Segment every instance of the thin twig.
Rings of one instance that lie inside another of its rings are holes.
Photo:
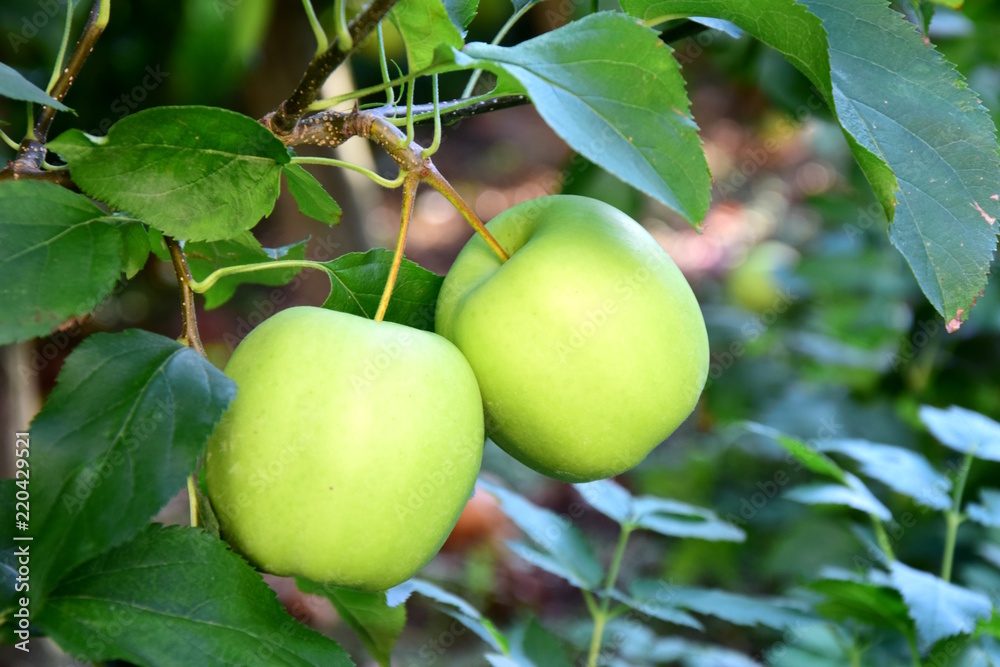
[[[85,62],[107,25],[110,14],[110,0],[95,0],[86,24],[66,66],[60,74],[50,94],[53,98],[59,101],[63,100],[82,69]],[[35,123],[35,134],[38,141],[44,144],[47,133],[56,111],[53,107],[43,106]]]
[[[183,324],[183,333],[179,340],[203,356],[207,356],[198,331],[194,298],[194,293],[189,285],[192,279],[183,250],[175,239],[165,236],[164,238],[171,256],[174,270],[180,287]]]
[[[461,104],[463,100],[456,100],[440,104],[441,111],[440,115],[441,121],[444,125],[450,125],[467,118],[497,110],[525,105],[530,103],[530,99],[524,95],[507,95],[488,98],[465,106],[456,106]],[[433,104],[425,104],[413,106],[413,114],[417,125],[433,122]],[[376,113],[380,110],[376,109],[371,112]],[[449,110],[448,107],[456,107]]]
[[[53,107],[43,105],[38,114],[33,129],[33,135],[26,138],[21,142],[18,155],[15,160],[10,161],[4,169],[0,171],[0,181],[26,179],[44,180],[76,189],[67,173],[61,172],[51,172],[41,168],[47,152],[45,146],[48,131],[57,110]],[[51,97],[59,101],[64,99],[78,76],[87,58],[107,25],[110,13],[110,0],[95,0],[86,24],[65,68],[61,71],[50,92]]]
[[[502,262],[510,257],[499,243],[486,228],[475,212],[436,168],[430,158],[423,156],[423,147],[415,143],[405,144],[406,135],[385,117],[369,112],[354,111],[349,113],[326,110],[301,120],[290,134],[281,137],[286,145],[310,144],[328,147],[336,146],[352,136],[360,136],[380,145],[399,166],[402,172],[419,174],[420,179],[435,188],[452,203]],[[267,123],[269,116],[263,122]]]
[[[415,173],[407,174],[403,187],[403,196],[401,210],[401,218],[400,227],[393,259],[383,292],[374,319],[376,321],[382,321],[387,310],[398,275],[403,257],[409,223],[411,218],[415,200],[415,196],[420,180],[419,174]]]
[[[292,131],[310,103],[315,100],[323,84],[334,70],[359,48],[369,34],[389,12],[398,0],[373,0],[347,26],[352,42],[348,49],[342,50],[343,45],[340,39],[334,38],[327,49],[310,62],[302,78],[290,96],[280,104],[271,117],[271,129],[280,135]]]

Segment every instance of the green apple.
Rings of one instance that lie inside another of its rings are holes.
[[[225,369],[237,386],[237,396],[211,438],[205,461],[207,488],[225,540],[266,572],[367,590],[385,590],[410,578],[438,552],[472,493],[481,462],[484,434],[481,397],[470,365],[450,342],[433,333],[314,307],[295,307],[278,313],[253,330],[240,344]]]
[[[783,312],[792,299],[792,295],[783,287],[781,278],[798,264],[799,254],[795,249],[783,243],[775,241],[767,241],[752,248],[747,254],[746,259],[727,276],[726,286],[731,301],[744,309],[759,313],[775,310]]]
[[[502,264],[479,236],[471,238],[446,276],[437,304],[435,329],[461,349],[475,372],[485,402],[487,434],[516,459],[545,474],[566,481],[587,481],[613,476],[635,466],[692,412],[705,384],[709,359],[707,334],[699,306],[682,273],[658,243],[637,222],[605,203],[577,196],[548,196],[513,206],[486,225],[511,257]]]

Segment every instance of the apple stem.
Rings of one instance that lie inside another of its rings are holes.
[[[421,178],[417,172],[410,172],[406,176],[403,186],[403,197],[401,211],[401,219],[399,232],[391,266],[381,298],[374,318],[375,322],[381,322],[385,315],[396,282],[403,257],[409,223],[411,218],[415,200],[415,194]]]
[[[190,475],[187,480],[187,487],[189,502],[189,519],[191,527],[199,527],[199,522],[197,496],[196,483],[195,475]]]
[[[501,262],[507,261],[510,257],[494,236],[490,233],[472,208],[434,166],[430,165],[422,179],[444,196],[463,216],[472,227],[479,234]]]

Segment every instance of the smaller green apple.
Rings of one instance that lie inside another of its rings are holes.
[[[461,353],[446,339],[429,332],[314,307],[297,307],[280,312],[259,325],[240,343],[225,371],[237,384],[237,395],[208,444],[205,467],[208,492],[225,538],[234,548],[267,572],[366,590],[385,590],[410,578],[438,552],[471,495],[480,465],[484,440],[482,404],[475,377]]]
[[[747,310],[758,313],[762,313],[780,308],[787,307],[791,297],[781,282],[782,274],[794,268],[799,259],[799,254],[795,249],[783,243],[775,241],[767,241],[752,248],[748,253],[744,261],[731,272],[726,281],[727,290],[733,303]]]
[[[502,264],[478,235],[472,238],[459,255],[441,287],[436,314],[436,331],[456,344],[469,361],[479,382],[485,405],[488,435],[501,447],[528,466],[557,479],[578,482],[614,476],[635,466],[692,412],[704,387],[708,369],[708,337],[698,303],[683,275],[664,250],[637,222],[605,203],[577,196],[551,196],[525,202],[506,210],[486,226],[511,257]]]

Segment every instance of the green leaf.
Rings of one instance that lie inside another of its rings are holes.
[[[644,593],[645,597],[640,599],[617,590],[611,591],[610,597],[621,602],[647,616],[676,625],[701,631],[705,628],[694,616],[672,604],[672,597],[670,591],[674,588],[664,581],[658,581],[660,589],[650,593]]]
[[[0,345],[46,334],[69,318],[87,313],[99,304],[112,290],[122,271],[123,235],[112,219],[85,197],[54,184],[27,180],[0,182],[0,272],[5,277],[0,283]]]
[[[948,494],[952,485],[950,480],[932,467],[925,457],[916,452],[899,447],[874,443],[864,440],[844,440],[823,440],[819,446],[824,452],[842,454],[861,464],[861,473],[886,485],[895,491],[913,498],[923,505],[938,510],[947,510],[951,505],[951,499]]]
[[[789,490],[783,496],[788,499],[805,504],[823,504],[844,505],[873,515],[884,521],[888,521],[893,518],[890,512],[857,477],[850,473],[845,473],[845,484],[812,484],[800,486]]]
[[[780,52],[809,78],[836,114],[855,157],[892,222],[889,237],[906,258],[926,296],[954,329],[983,289],[996,242],[1000,204],[996,185],[1000,180],[1000,170],[993,123],[974,93],[950,64],[935,51],[900,14],[891,10],[887,2],[864,0],[790,0],[622,0],[624,11],[648,22],[662,16],[696,15],[728,19]]]
[[[621,524],[652,531],[667,536],[743,542],[745,538],[744,531],[721,519],[710,510],[674,500],[649,496],[634,498],[621,486],[609,479],[574,486],[583,498],[602,513]]]
[[[816,473],[830,477],[841,482],[845,482],[845,473],[833,460],[801,440],[788,436],[770,427],[747,421],[744,426],[751,432],[774,440],[787,450],[793,457],[808,469]]]
[[[147,229],[138,221],[127,220],[119,223],[123,241],[122,264],[126,279],[130,279],[143,269],[148,260],[151,250]]]
[[[1000,424],[979,413],[954,406],[944,409],[925,405],[920,408],[919,415],[921,420],[936,439],[949,448],[964,454],[971,453],[976,458],[995,462],[1000,461]]]
[[[389,607],[396,607],[406,602],[414,592],[435,602],[435,606],[438,610],[456,620],[472,631],[495,650],[505,653],[509,652],[509,643],[504,634],[500,632],[490,620],[484,617],[471,605],[463,599],[429,582],[418,579],[412,579],[393,588],[386,592],[386,599]]]
[[[289,163],[283,167],[289,192],[295,200],[301,213],[326,224],[333,225],[339,223],[342,215],[342,209],[317,180],[306,170],[301,165]]]
[[[635,525],[640,528],[653,531],[663,535],[687,538],[694,538],[713,541],[726,541],[741,542],[745,540],[746,536],[743,530],[718,517],[713,511],[671,499],[643,496],[635,499],[634,508],[636,518]]]
[[[903,601],[896,591],[865,583],[835,579],[823,579],[809,583],[808,588],[822,595],[825,599],[814,606],[817,612],[828,618],[838,621],[854,619],[865,625],[892,630],[907,636],[913,636],[913,625]]]
[[[517,556],[531,565],[563,579],[578,588],[585,590],[595,590],[598,584],[594,581],[577,572],[573,564],[566,562],[566,558],[557,558],[550,554],[539,550],[526,544],[507,540],[506,546]]]
[[[372,593],[336,587],[297,578],[297,585],[304,592],[325,597],[333,604],[342,620],[350,626],[362,641],[369,653],[381,667],[389,667],[394,646],[406,623],[406,608],[402,605],[392,607],[388,605],[385,592]]]
[[[81,566],[60,585],[36,623],[64,649],[78,658],[91,661],[121,660],[160,667],[263,665],[346,667],[354,664],[338,644],[298,623],[286,613],[273,592],[244,560],[230,551],[223,542],[198,529],[153,525],[125,544]]]
[[[1000,638],[1000,614],[995,611],[991,617],[987,620],[981,621],[978,627],[978,631],[989,635],[996,638]]]
[[[408,71],[412,73],[426,68],[435,62],[452,60],[449,47],[461,48],[464,42],[458,28],[453,22],[442,0],[400,0],[393,8],[390,14],[405,43],[407,55]]]
[[[572,667],[573,663],[569,659],[566,647],[561,640],[542,626],[536,619],[531,618],[524,631],[521,648],[524,655],[535,667]]]
[[[805,618],[791,600],[755,598],[719,590],[671,586],[659,580],[636,580],[629,587],[632,598],[645,608],[663,606],[685,609],[695,613],[713,616],[733,624],[751,627],[759,625],[777,630],[793,627]]]
[[[944,638],[973,632],[980,620],[989,618],[992,614],[992,604],[986,595],[957,586],[931,574],[914,569],[898,561],[894,561],[890,566],[891,582],[902,596],[916,627],[918,640],[922,650],[929,648],[934,642]]]
[[[577,587],[594,591],[600,586],[603,576],[603,571],[580,530],[567,520],[546,509],[538,507],[519,495],[502,487],[480,480],[479,486],[499,499],[501,509],[543,552],[515,543],[508,544],[516,553],[530,562],[568,580]]]
[[[979,503],[972,503],[967,506],[966,511],[968,518],[984,526],[994,528],[1000,528],[1000,490],[995,489],[981,488],[979,494]]]
[[[303,260],[308,239],[292,244],[276,248],[263,248],[250,232],[244,232],[229,240],[213,242],[187,242],[184,247],[192,277],[200,281],[217,269],[230,266],[264,264],[278,260]],[[213,309],[227,302],[234,294],[240,284],[256,284],[272,286],[285,285],[301,272],[301,268],[276,268],[268,271],[258,271],[223,277],[205,293],[205,309]]]
[[[152,254],[162,261],[171,262],[172,260],[169,250],[166,246],[162,232],[151,227],[147,229],[147,235],[149,240],[149,244]]]
[[[223,240],[251,228],[272,210],[279,193],[281,166],[291,160],[285,147],[271,132],[249,117],[219,108],[189,106],[185,107],[159,107],[132,114],[117,122],[102,139],[72,129],[49,142],[49,146],[68,162],[73,180],[89,195],[131,214],[168,235],[187,240]]]
[[[444,4],[448,15],[453,24],[458,30],[461,36],[464,37],[467,28],[475,17],[478,10],[479,0],[444,0]]]
[[[374,318],[390,269],[393,253],[389,249],[377,248],[364,253],[349,253],[323,264],[333,273],[330,295],[321,307],[370,318]],[[434,310],[443,278],[404,258],[402,262],[384,320],[394,322],[429,331],[434,331]]]
[[[14,100],[22,100],[52,107],[61,111],[70,111],[72,110],[50,96],[43,90],[36,86],[25,78],[18,72],[0,61],[0,97],[5,97]]]
[[[760,667],[760,663],[741,653],[728,649],[674,637],[658,637],[652,630],[642,623],[624,619],[613,619],[606,627],[607,644],[613,644],[618,650],[619,658],[611,663],[615,667],[647,667],[651,665],[680,665],[684,667]]]
[[[661,201],[691,222],[699,222],[707,210],[710,197],[710,175],[695,122],[691,119],[684,81],[670,47],[660,42],[654,32],[619,14],[606,12],[592,15],[509,48],[478,43],[468,44],[455,59],[461,65],[508,73],[523,85],[542,118],[570,147],[630,185]]]
[[[39,610],[45,593],[74,567],[135,535],[184,486],[211,431],[235,394],[235,384],[196,352],[168,338],[140,330],[90,336],[71,353],[46,404],[31,425],[32,600]]]

